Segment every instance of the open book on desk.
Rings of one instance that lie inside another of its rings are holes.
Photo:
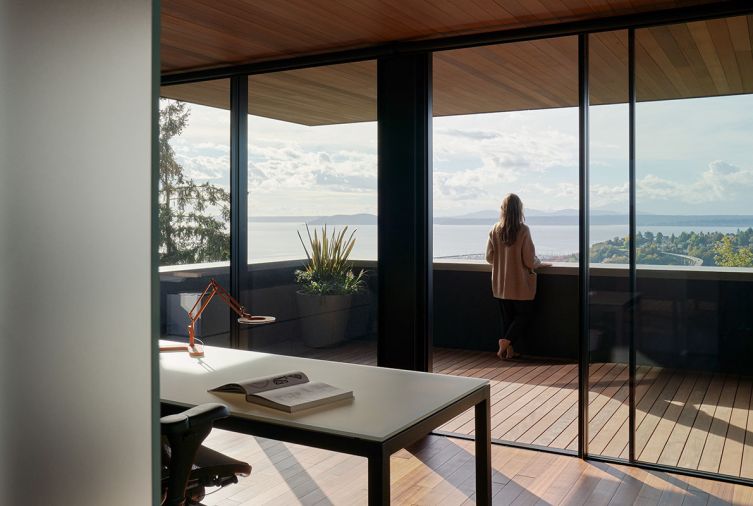
[[[235,383],[230,383],[208,390],[212,392],[244,393],[247,401],[253,403],[292,413],[302,410],[346,399],[353,399],[353,391],[340,389],[323,382],[311,382],[303,372],[296,371],[277,375],[254,378]]]

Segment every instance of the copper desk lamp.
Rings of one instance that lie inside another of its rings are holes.
[[[242,305],[212,278],[201,295],[188,313],[190,322],[188,326],[189,338],[188,344],[179,343],[160,346],[160,352],[187,351],[191,357],[202,357],[204,354],[203,345],[195,342],[195,324],[211,301],[215,295],[219,296],[227,306],[231,309],[239,316],[238,323],[249,325],[257,325],[275,322],[275,317],[269,316],[257,316],[249,314]]]

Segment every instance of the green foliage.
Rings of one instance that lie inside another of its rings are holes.
[[[307,224],[306,226],[309,248],[307,248],[300,233],[298,235],[307,257],[308,263],[303,270],[296,270],[295,275],[303,293],[321,295],[337,295],[354,294],[359,292],[365,287],[365,273],[362,269],[356,276],[352,270],[352,264],[347,260],[355,244],[354,231],[346,238],[347,226],[339,232],[333,229],[331,235],[328,234],[326,224],[322,229],[320,239],[318,231],[314,230],[313,237]]]
[[[185,103],[174,101],[163,101],[160,113],[159,147],[160,153],[159,178],[159,224],[160,236],[159,247],[160,265],[175,265],[230,260],[230,242],[229,231],[226,225],[230,218],[230,195],[225,189],[208,183],[198,184],[186,176],[183,168],[176,159],[170,140],[180,135],[188,123],[190,110]]]
[[[694,260],[686,257],[693,257],[702,260],[702,266],[753,267],[753,229],[749,228],[745,230],[739,230],[734,234],[724,234],[720,232],[684,232],[667,236],[661,233],[641,232],[636,233],[636,251],[638,264],[668,265],[692,265]],[[625,238],[616,238],[595,244],[591,248],[591,261],[595,263],[628,263],[628,255],[629,241]]]
[[[714,249],[716,254],[715,259],[717,265],[729,267],[753,267],[753,251],[748,247],[737,247],[733,236],[727,235],[721,241],[716,244]]]
[[[621,239],[615,237],[613,240],[592,245],[590,253],[591,262],[596,263],[628,263],[628,251],[621,243]]]

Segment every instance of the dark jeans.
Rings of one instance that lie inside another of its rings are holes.
[[[533,301],[529,301],[498,299],[502,320],[503,338],[508,340],[514,345],[524,334],[533,316]]]

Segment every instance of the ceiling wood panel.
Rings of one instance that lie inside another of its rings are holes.
[[[434,112],[436,116],[577,106],[577,37],[562,37],[550,39],[470,48],[434,53]],[[744,93],[753,93],[753,16],[640,29],[636,31],[636,83],[639,100],[660,100]],[[372,121],[376,120],[376,63],[369,61],[256,75],[249,77],[249,114],[309,125]],[[591,103],[598,105],[627,101],[627,31],[593,34],[590,47],[591,78]],[[229,85],[227,80],[163,87],[163,96],[223,108],[228,108]],[[541,0],[539,6],[565,5],[564,1]],[[366,13],[372,12],[374,2],[359,1]],[[504,2],[505,6],[517,14],[520,6]],[[478,9],[488,8],[481,0],[473,0]]]
[[[593,69],[589,76],[589,83],[590,103],[596,105],[626,102],[628,98],[628,51],[627,30],[612,32],[605,32],[592,35],[589,42],[589,62]],[[606,73],[599,69],[609,69]]]
[[[730,32],[730,36],[735,54],[740,70],[742,81],[742,86],[745,90],[753,88],[753,51],[748,24],[748,18],[742,17],[735,17],[727,21]]]
[[[750,27],[753,16],[743,16],[733,18],[651,28],[636,30],[637,96],[639,100],[660,100],[748,93],[753,93],[753,53],[750,49],[751,39],[749,31],[746,43],[745,31]]]
[[[463,0],[259,0],[161,0],[161,67],[163,73],[209,68],[370,46],[388,42],[428,39],[446,36],[584,20],[616,15],[634,14],[666,9],[712,3],[712,0]]]

